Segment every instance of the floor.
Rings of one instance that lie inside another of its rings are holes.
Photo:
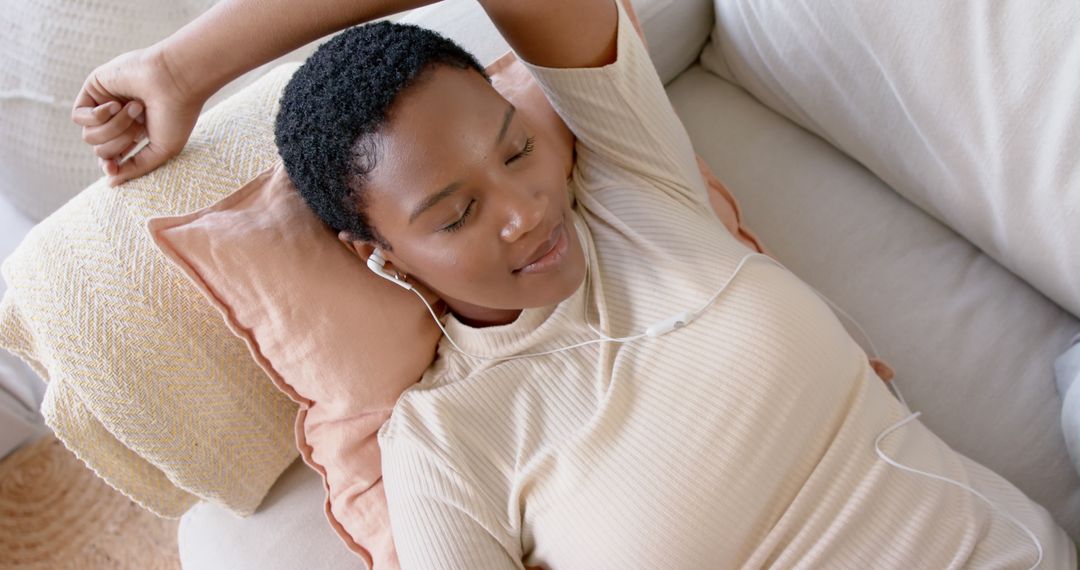
[[[50,434],[16,451],[0,461],[0,569],[51,570],[67,569],[92,570],[136,569],[140,570],[177,569],[181,568],[177,548],[177,520],[162,519],[140,507],[106,484]]]

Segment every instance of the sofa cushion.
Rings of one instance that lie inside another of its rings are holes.
[[[1060,405],[1054,394],[1049,360],[1080,330],[1080,323],[950,230],[894,193],[877,178],[836,149],[753,100],[744,91],[699,68],[692,68],[667,89],[696,146],[738,197],[746,216],[783,263],[851,314],[866,329],[878,350],[897,370],[896,382],[913,409],[924,411],[919,418],[957,450],[1004,475],[1049,510],[1074,539],[1080,539],[1080,483],[1068,464],[1058,425]],[[269,494],[266,511],[241,520],[219,507],[205,504],[184,514],[180,530],[180,553],[186,566],[216,570],[283,570],[295,568],[293,553],[298,547],[306,553],[305,567],[337,568],[342,547],[306,549],[305,544],[324,545],[335,540],[333,529],[321,522],[322,482],[298,460]],[[275,509],[279,486],[288,489],[289,498],[303,494],[307,499]],[[852,337],[866,347],[858,330],[851,330]],[[996,326],[1008,320],[1016,326]]]
[[[1080,317],[1080,170],[1077,166],[1080,153],[1080,2],[1057,0],[1033,4],[1025,0],[1003,0],[990,4],[973,0],[839,3],[828,0],[715,0],[717,19],[712,41],[701,57],[706,67],[735,81],[769,107],[820,136],[859,161],[901,195],[946,224],[1064,308]]]
[[[213,4],[213,0],[158,0],[145,3],[142,10],[127,10],[130,4],[116,0],[97,0],[64,4],[46,1],[12,3],[0,12],[0,29],[4,29],[4,50],[0,51],[0,132],[20,134],[0,137],[0,193],[38,222],[73,197],[88,184],[102,175],[96,158],[80,137],[70,118],[73,100],[87,75],[96,66],[124,51],[148,45],[167,35]],[[119,10],[124,10],[125,18],[116,18]]]
[[[746,221],[786,266],[848,312],[865,329],[877,351],[895,370],[894,382],[922,422],[957,451],[1001,474],[1046,508],[1074,539],[1080,539],[1080,476],[1071,466],[1061,428],[1062,399],[1055,388],[1053,362],[1080,329],[1079,321],[947,227],[901,197],[870,172],[826,142],[765,107],[737,87],[698,67],[687,71],[667,87],[669,95],[698,152],[704,156],[741,204]],[[870,352],[866,339],[846,319],[840,318],[855,340]]]
[[[251,516],[243,519],[219,505],[203,502],[194,506],[181,518],[178,530],[178,548],[182,567],[201,570],[275,570],[364,568],[328,524],[321,505],[325,495],[321,477],[300,460],[296,460],[281,476],[267,495],[259,510]]]

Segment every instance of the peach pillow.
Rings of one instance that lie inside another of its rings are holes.
[[[155,242],[223,314],[230,329],[243,340],[276,387],[300,405],[295,424],[296,445],[304,461],[321,475],[328,495],[324,507],[329,521],[344,542],[370,566],[397,567],[381,478],[381,461],[376,436],[401,392],[420,377],[433,358],[440,332],[413,294],[396,287],[372,274],[307,207],[278,163],[217,204],[185,216],[153,218],[148,225]]]
[[[154,241],[223,315],[230,329],[246,343],[255,359],[279,389],[300,406],[295,425],[296,444],[305,462],[322,476],[327,497],[324,507],[329,522],[348,547],[371,568],[398,568],[381,476],[381,460],[375,433],[389,417],[398,396],[419,378],[433,359],[440,332],[415,296],[371,274],[363,263],[307,208],[279,163],[214,205],[183,216],[157,217],[147,223]],[[511,51],[488,67],[494,86],[538,127],[537,137],[560,147],[568,176],[573,163],[573,138],[526,69]],[[741,223],[738,204],[698,157],[702,174],[709,186],[711,203],[726,227],[752,249],[771,255]]]

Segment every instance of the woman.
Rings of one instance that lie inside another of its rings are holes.
[[[387,275],[442,299],[450,309],[437,362],[400,398],[378,437],[397,552],[404,568],[727,568],[731,567],[896,568],[1065,568],[1076,563],[1071,543],[1045,511],[997,474],[955,452],[916,420],[888,434],[879,447],[895,461],[969,484],[1002,505],[1038,539],[958,486],[894,469],[875,453],[877,436],[911,416],[875,377],[865,354],[811,289],[788,271],[755,258],[713,217],[690,144],[626,15],[613,0],[491,1],[481,3],[577,137],[574,173],[567,180],[549,147],[488,83],[476,61],[456,47],[412,28],[385,24],[350,30],[323,46],[289,83],[275,128],[288,174],[314,211],[363,257],[381,249]],[[237,2],[224,3],[156,47],[120,57],[93,73],[73,113],[114,183],[142,174],[181,149],[203,100],[234,76],[326,33],[427,2],[340,3]],[[686,326],[622,343],[594,339],[633,336],[687,311],[697,317]],[[151,144],[124,165],[117,162],[145,132]]]

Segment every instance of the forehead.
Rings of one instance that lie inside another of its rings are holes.
[[[393,187],[396,192],[415,189],[425,195],[457,180],[467,167],[492,152],[509,103],[475,70],[439,66],[399,95],[388,113],[388,121],[375,136],[378,158],[369,178],[369,189],[377,192],[384,187]]]

